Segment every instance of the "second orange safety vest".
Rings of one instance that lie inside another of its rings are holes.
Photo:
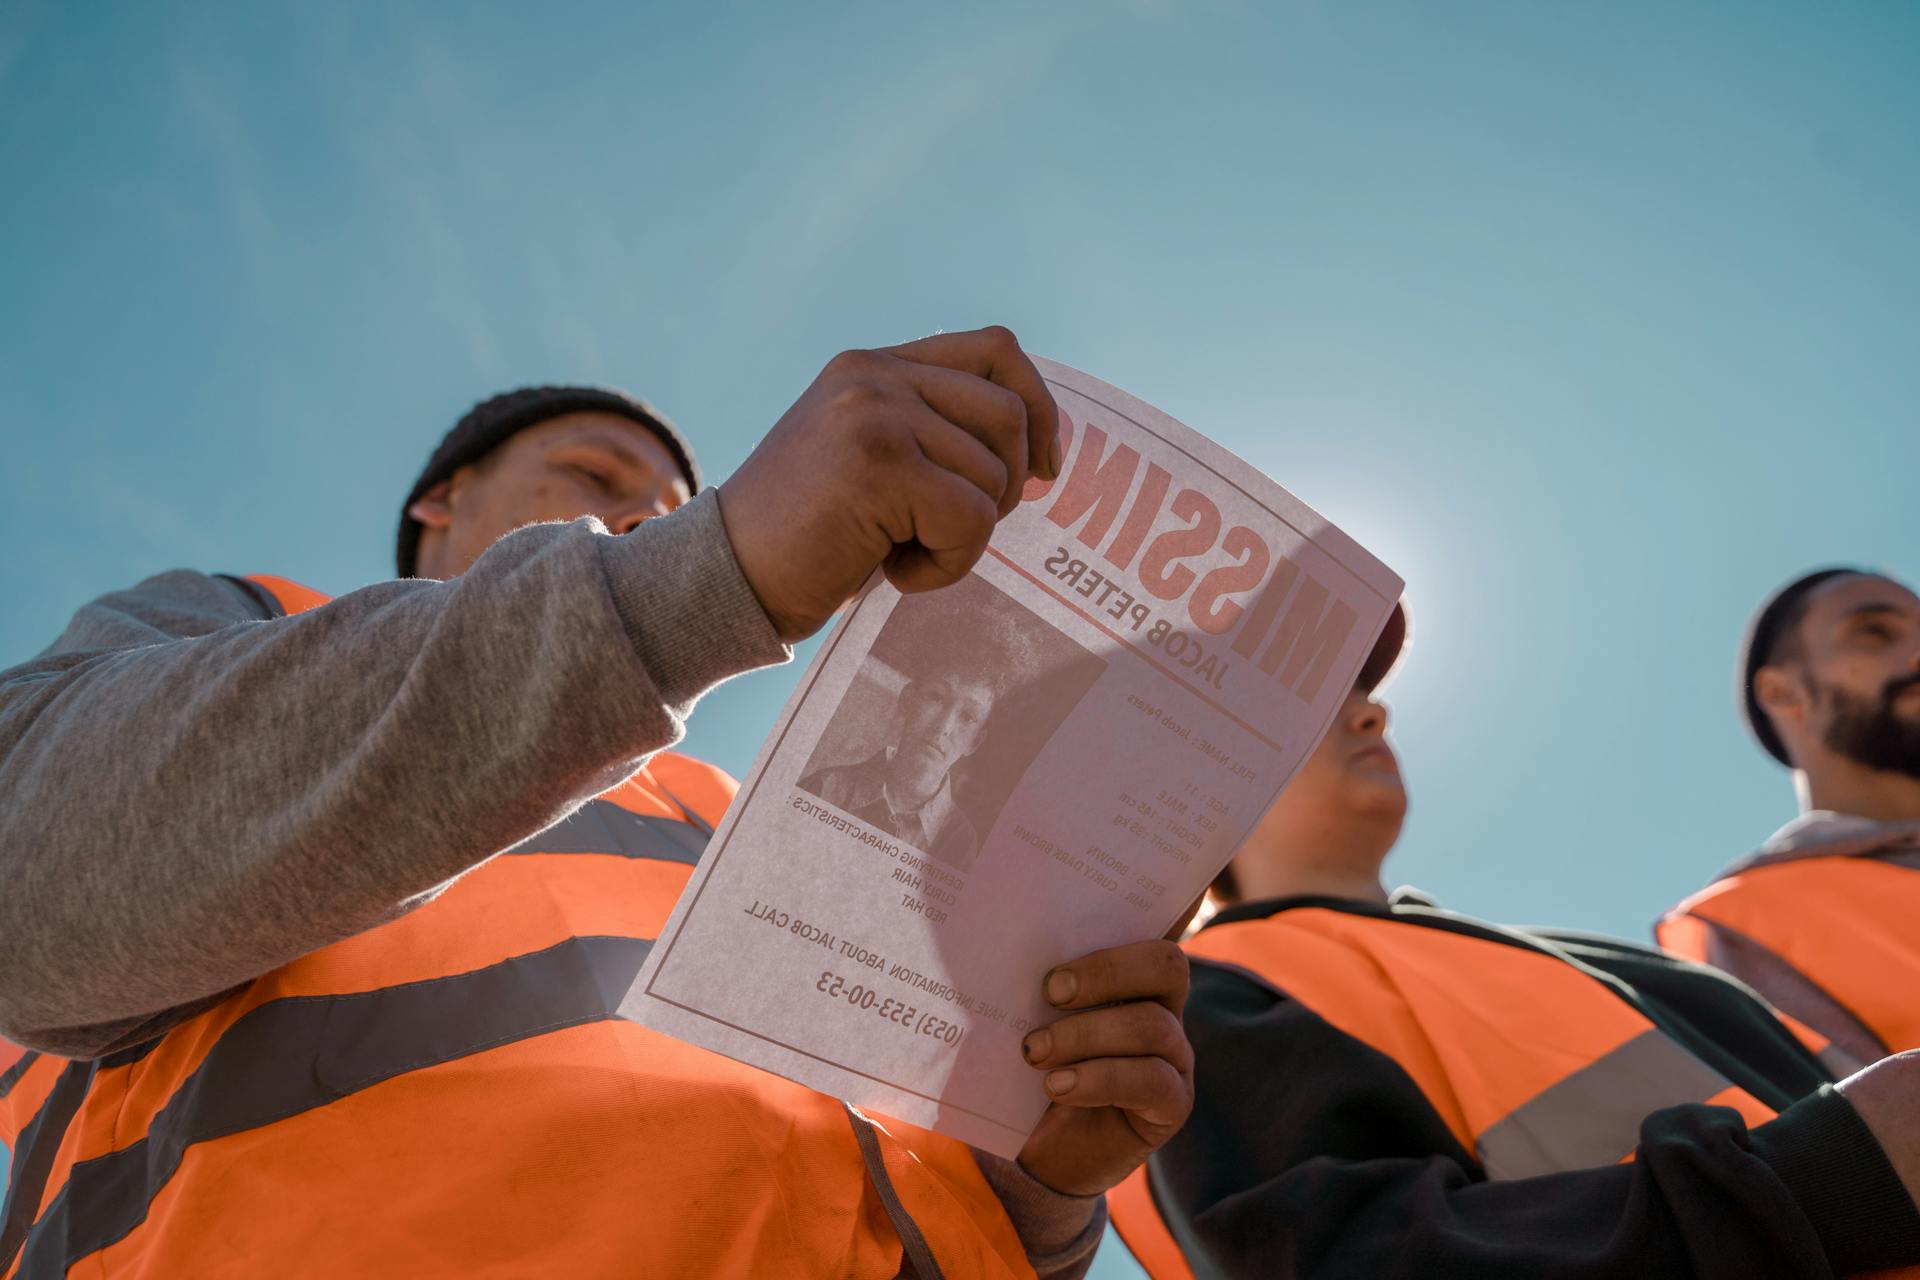
[[[1756,857],[1678,905],[1656,925],[1656,937],[1668,950],[1727,969],[1762,990],[1773,1002],[1867,1060],[1920,1046],[1920,823],[1902,823],[1863,836],[1804,849]]]
[[[263,975],[150,1043],[94,1061],[67,1061],[0,1046],[0,1143],[14,1152],[0,1232],[0,1277],[426,1277],[635,1276],[1033,1277],[1016,1233],[964,1144],[893,1120],[863,1115],[824,1095],[620,1020],[616,1011],[735,789],[721,770],[666,752],[567,819],[461,877],[425,907]],[[324,598],[280,579],[254,579],[291,615]]]
[[[1665,1106],[1695,1102],[1733,1107],[1753,1126],[1778,1114],[1665,1033],[1604,977],[1549,952],[1429,925],[1323,908],[1295,908],[1266,917],[1208,927],[1184,944],[1195,962],[1228,967],[1299,1002],[1325,1021],[1398,1063],[1490,1179],[1512,1179],[1612,1164],[1632,1157],[1644,1118]],[[1153,1280],[1192,1280],[1194,1273],[1158,1207],[1147,1168],[1108,1195],[1113,1224]]]

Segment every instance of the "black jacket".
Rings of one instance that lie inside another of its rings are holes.
[[[1600,989],[1632,1003],[1661,1029],[1782,1115],[1752,1130],[1731,1108],[1685,1104],[1648,1115],[1632,1163],[1505,1181],[1490,1181],[1399,1064],[1270,986],[1196,957],[1185,1022],[1197,1055],[1197,1102],[1190,1122],[1151,1162],[1150,1181],[1156,1203],[1199,1275],[1347,1280],[1652,1277],[1825,1279],[1857,1270],[1920,1263],[1920,1216],[1864,1122],[1830,1085],[1824,1068],[1747,988],[1715,971],[1636,944],[1578,934],[1499,928],[1442,911],[1403,893],[1389,906],[1316,898],[1249,903],[1220,913],[1209,927],[1310,906],[1385,917],[1550,953],[1593,974]]]

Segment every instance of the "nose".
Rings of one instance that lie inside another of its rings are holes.
[[[935,726],[936,735],[943,745],[950,745],[959,738],[962,727],[958,711],[950,711],[940,716]]]
[[[1351,731],[1359,733],[1384,734],[1389,720],[1389,710],[1385,703],[1368,698],[1360,703],[1349,720]]]

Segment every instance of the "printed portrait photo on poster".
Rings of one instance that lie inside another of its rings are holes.
[[[962,872],[971,869],[1013,786],[1107,666],[1105,661],[976,574],[941,592],[903,597],[887,619],[802,772],[799,787],[851,816]]]

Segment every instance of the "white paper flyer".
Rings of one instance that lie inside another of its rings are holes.
[[[1127,394],[1065,366],[1038,360],[1062,413],[1062,477],[1032,482],[971,576],[947,590],[904,597],[880,581],[844,613],[787,705],[622,1008],[652,1028],[1008,1157],[1015,1155],[1048,1105],[1039,1076],[1020,1056],[1025,1032],[1056,1017],[1040,995],[1049,968],[1090,951],[1162,935],[1206,886],[1325,732],[1400,592],[1401,580],[1344,533],[1229,451]]]

